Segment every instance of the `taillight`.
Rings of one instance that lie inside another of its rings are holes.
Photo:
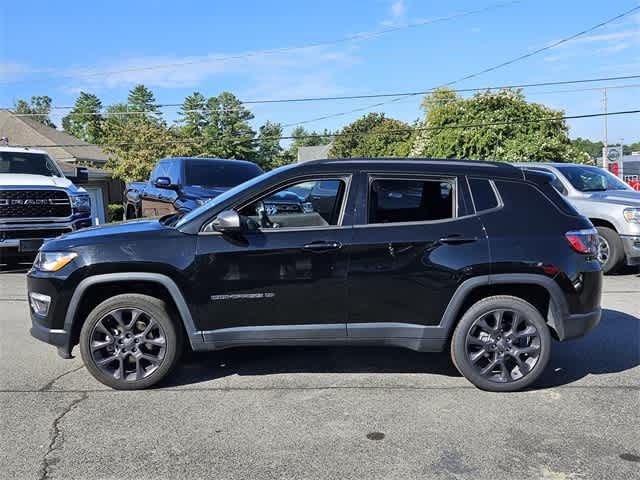
[[[596,255],[598,246],[597,233],[595,227],[590,229],[586,229],[571,231],[567,232],[565,235],[571,247],[577,252],[583,254],[591,254]]]

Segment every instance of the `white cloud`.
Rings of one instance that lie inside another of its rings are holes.
[[[395,19],[399,19],[405,17],[407,12],[407,7],[404,0],[396,0],[391,4],[390,11],[391,17]]]
[[[352,45],[339,48],[313,47],[269,54],[245,55],[240,58],[231,58],[227,55],[213,53],[203,56],[180,57],[174,56],[139,56],[100,62],[90,68],[71,68],[61,73],[66,82],[65,91],[72,93],[82,90],[99,92],[104,90],[130,88],[134,85],[141,83],[151,88],[190,88],[206,90],[203,86],[215,79],[239,77],[244,91],[236,90],[243,98],[270,97],[280,98],[293,96],[330,95],[341,93],[343,89],[339,85],[346,68],[359,60],[356,55],[357,47]],[[113,72],[108,74],[92,75],[93,72]]]

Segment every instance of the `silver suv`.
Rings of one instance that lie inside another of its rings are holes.
[[[576,164],[554,163],[519,163],[520,167],[554,174],[553,186],[570,201],[579,212],[590,219],[598,231],[599,237],[598,258],[605,273],[614,273],[624,265],[640,265],[640,193],[635,191],[625,183],[607,171],[599,167]]]

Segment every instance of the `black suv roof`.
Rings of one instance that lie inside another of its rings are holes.
[[[339,158],[337,159],[329,159],[313,160],[298,164],[298,168],[313,167],[337,167],[357,169],[364,168],[377,171],[398,171],[417,172],[424,170],[435,173],[463,174],[496,177],[524,179],[521,169],[505,162],[489,161],[447,159],[419,158]],[[316,171],[323,168],[312,168]]]

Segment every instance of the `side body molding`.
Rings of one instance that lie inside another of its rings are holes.
[[[192,316],[181,291],[174,281],[169,277],[165,275],[157,273],[137,272],[122,272],[118,273],[113,273],[96,275],[86,278],[79,283],[75,290],[68,307],[64,323],[64,331],[69,332],[68,339],[68,344],[66,348],[67,353],[70,353],[74,345],[71,345],[72,339],[70,334],[74,323],[77,310],[85,292],[89,287],[97,284],[118,282],[121,281],[144,281],[157,283],[165,287],[171,296],[177,308],[184,326],[190,345],[194,350],[198,350],[202,349],[203,339],[202,333],[196,329]]]

